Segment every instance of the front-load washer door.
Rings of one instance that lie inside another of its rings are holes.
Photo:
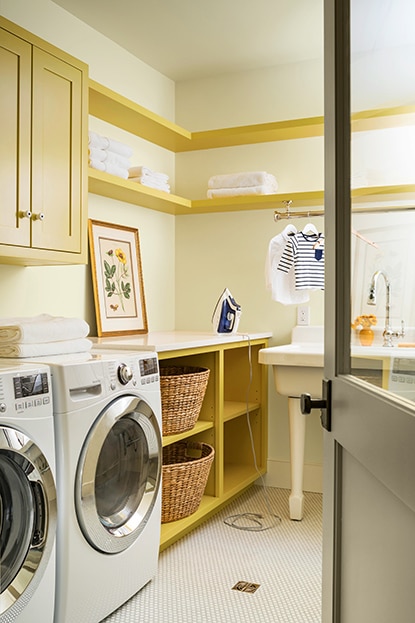
[[[137,538],[145,526],[151,514],[159,492],[161,477],[161,435],[156,416],[148,404],[137,396],[126,395],[116,399],[107,405],[97,418],[86,439],[78,463],[75,488],[76,510],[79,524],[85,537],[92,547],[107,554],[115,554],[128,548]]]
[[[29,601],[42,578],[53,549],[56,527],[56,491],[54,478],[47,460],[39,447],[27,436],[18,430],[0,424],[0,620],[5,615],[5,621],[14,620]]]

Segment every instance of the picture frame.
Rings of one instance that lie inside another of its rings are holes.
[[[113,336],[139,334],[146,334],[148,329],[138,229],[111,223],[89,219],[88,228],[92,279],[98,336]]]

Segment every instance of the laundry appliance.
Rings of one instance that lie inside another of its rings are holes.
[[[52,379],[57,467],[57,485],[60,514],[57,529],[57,565],[55,623],[97,623],[123,604],[155,576],[157,570],[161,523],[161,472],[162,456],[160,383],[158,361],[156,353],[119,353],[102,351],[48,358]]]
[[[48,366],[37,364],[25,364],[5,361],[0,364],[0,622],[5,623],[52,623],[54,619],[55,569],[55,543],[57,516],[57,501],[55,463],[54,428],[50,372]]]

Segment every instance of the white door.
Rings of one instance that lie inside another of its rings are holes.
[[[415,162],[396,162],[412,132],[409,116],[407,130],[399,137],[396,152],[389,132],[350,132],[350,114],[365,109],[415,103],[414,0],[349,0],[325,0],[325,168],[326,253],[325,376],[332,381],[332,412],[331,431],[324,431],[323,592],[323,623],[413,623],[415,616],[415,405],[411,392],[401,395],[400,387],[409,387],[414,380],[415,349],[383,346],[382,330],[387,323],[399,335],[402,318],[406,324],[406,337],[392,337],[392,343],[415,342],[409,328],[415,325],[415,305],[411,305],[415,279],[409,273],[415,238],[414,210],[415,204],[415,186],[402,186],[405,191],[372,204],[374,211],[367,213],[368,203],[360,203],[354,196],[360,193],[350,187],[404,184],[405,165],[412,165],[412,181],[415,177]],[[379,346],[359,346],[359,335],[350,325],[359,316],[376,316]],[[377,269],[383,272],[375,276],[372,286],[378,296],[376,305],[367,307],[371,278]],[[365,208],[364,222],[357,210],[359,205]],[[356,255],[357,244],[367,251]],[[389,200],[389,212],[384,212],[385,200]],[[386,286],[390,283],[391,289],[387,297]],[[397,222],[403,225],[398,233]]]

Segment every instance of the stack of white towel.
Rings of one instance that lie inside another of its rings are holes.
[[[90,130],[89,135],[89,166],[95,169],[109,173],[124,179],[128,179],[128,171],[131,165],[130,159],[133,153],[133,149],[124,144],[113,139],[102,136]]]
[[[273,194],[277,192],[278,184],[275,176],[264,171],[253,171],[251,172],[246,172],[230,174],[216,175],[211,177],[208,182],[207,198],[211,198],[231,196]]]
[[[170,193],[169,176],[163,173],[151,170],[150,168],[143,166],[134,166],[129,169],[129,180],[132,181],[137,182],[143,185]]]
[[[0,318],[0,357],[16,358],[89,352],[92,346],[92,341],[86,338],[89,333],[89,326],[83,319],[59,317],[46,314],[30,317]]]

